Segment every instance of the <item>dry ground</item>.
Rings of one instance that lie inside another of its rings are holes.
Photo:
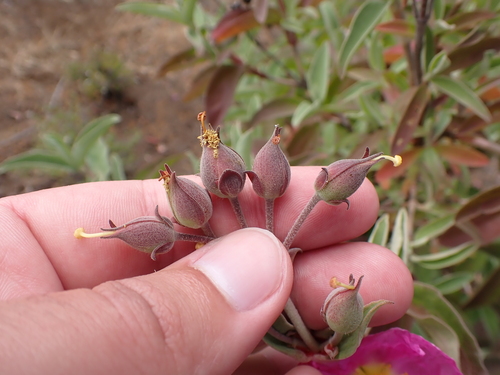
[[[158,68],[167,57],[188,45],[181,27],[168,21],[115,11],[114,7],[122,0],[0,0],[0,161],[34,146],[40,130],[40,124],[61,109],[76,108],[88,120],[106,113],[119,113],[124,119],[115,129],[117,136],[130,134],[136,129],[140,129],[142,136],[132,153],[137,156],[132,168],[141,168],[157,164],[165,157],[191,149],[197,153],[196,138],[199,132],[195,116],[202,108],[202,100],[186,103],[179,100],[192,72],[182,71],[168,77],[159,79],[155,77]],[[134,83],[128,86],[123,97],[111,100],[99,99],[90,100],[77,93],[77,86],[67,78],[68,66],[76,62],[90,61],[97,51],[109,52],[119,57],[131,72]],[[23,175],[19,173],[0,175],[0,197],[66,183],[75,182],[70,179],[53,178],[35,171]],[[176,166],[178,172],[190,171],[190,165],[185,161]]]

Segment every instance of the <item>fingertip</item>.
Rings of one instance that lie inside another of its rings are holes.
[[[201,252],[192,256],[198,258],[193,264],[194,267],[204,273],[227,299],[230,304],[238,311],[250,310],[258,306],[261,302],[281,289],[287,293],[290,289],[292,280],[291,263],[288,255],[281,242],[273,235],[269,231],[258,228],[247,228],[229,234],[202,247]]]
[[[377,245],[359,242],[346,243],[298,255],[294,263],[295,275],[292,296],[303,318],[308,326],[313,329],[320,329],[326,326],[319,312],[326,297],[332,290],[329,284],[330,278],[335,277],[343,282],[348,282],[350,273],[358,280],[360,276],[364,276],[360,292],[365,304],[378,300],[388,300],[395,303],[380,308],[372,319],[370,326],[377,326],[392,322],[404,315],[411,303],[413,296],[413,282],[411,274],[401,259],[388,249]]]
[[[350,204],[349,209],[345,203],[338,205],[331,205],[321,201],[313,209],[300,229],[294,241],[293,245],[305,250],[313,249],[353,239],[361,235],[371,228],[378,216],[379,202],[375,188],[369,180],[365,179],[362,185],[349,199]],[[284,239],[293,222],[299,215],[309,200],[315,193],[312,185],[308,188],[304,187],[304,181],[292,181],[291,192],[276,200],[276,232],[278,237]],[[308,168],[305,180],[310,183],[311,177],[311,172]]]

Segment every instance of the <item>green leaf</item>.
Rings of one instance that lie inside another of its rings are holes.
[[[490,112],[484,103],[471,88],[461,81],[454,80],[446,76],[437,76],[431,79],[431,81],[436,87],[440,91],[455,99],[466,107],[470,109],[480,117],[487,121],[491,121],[491,114]]]
[[[429,269],[443,269],[460,263],[471,256],[478,250],[479,246],[474,243],[467,242],[453,248],[443,251],[437,253],[421,255],[412,255],[411,260],[417,263],[422,267]]]
[[[285,335],[295,330],[294,326],[287,320],[283,314],[280,314],[280,315],[273,324],[273,328],[275,329],[280,333]]]
[[[499,320],[498,315],[494,308],[490,306],[485,306],[477,309],[478,314],[482,323],[485,328],[485,331],[489,338],[491,342],[496,342],[497,338],[500,337],[500,324]]]
[[[462,271],[445,275],[440,277],[433,280],[432,283],[439,291],[445,295],[453,293],[463,289],[464,285],[468,284],[473,281],[474,277],[475,277],[474,273]]]
[[[326,41],[316,50],[306,75],[307,86],[313,102],[322,103],[326,95],[329,83],[330,69],[330,52],[328,43]]]
[[[114,153],[112,153],[109,158],[111,179],[116,180],[126,180],[126,176],[124,167],[123,162],[121,158],[118,154]]]
[[[438,184],[442,187],[450,184],[450,181],[446,179],[447,174],[446,169],[444,165],[444,161],[434,148],[430,147],[423,150],[420,160],[425,168],[429,174],[429,176],[434,183],[434,184]]]
[[[421,316],[424,314],[436,317],[450,326],[457,335],[460,343],[460,362],[459,366],[464,375],[487,375],[488,373],[484,366],[480,349],[476,339],[469,330],[461,317],[457,311],[435,287],[419,282],[414,282],[414,296],[410,310]]]
[[[387,122],[381,110],[380,102],[374,99],[371,95],[366,94],[359,96],[358,101],[360,107],[366,115],[369,120],[374,122],[383,127]]]
[[[134,13],[144,15],[162,18],[170,20],[179,23],[185,23],[184,20],[183,15],[177,8],[163,4],[152,3],[144,2],[130,2],[126,3],[123,3],[116,6],[116,9],[120,11],[125,11]]]
[[[381,72],[385,70],[386,66],[383,53],[384,51],[383,46],[379,38],[375,35],[371,40],[370,46],[368,54],[368,61],[370,66],[373,70]]]
[[[249,129],[241,134],[238,138],[237,142],[234,146],[234,150],[242,157],[246,165],[252,165],[252,144],[253,146],[252,137],[254,134],[254,129]]]
[[[78,167],[74,162],[71,154],[71,150],[68,144],[64,142],[64,141],[61,135],[53,133],[45,133],[41,135],[41,139],[44,145],[49,150],[51,150],[51,154],[57,155],[67,161],[68,165],[72,165],[76,170]]]
[[[434,10],[434,16],[436,20],[438,20],[443,19],[445,12],[445,0],[434,0]]]
[[[189,26],[193,26],[193,15],[197,0],[183,0],[181,3],[181,10],[182,18],[185,24]]]
[[[373,30],[384,14],[391,2],[387,1],[388,2],[366,2],[357,11],[351,23],[349,33],[345,39],[340,49],[338,63],[341,77],[344,76],[350,61],[355,52],[363,42],[369,33]]]
[[[451,214],[435,219],[420,227],[415,231],[414,238],[412,242],[412,247],[418,247],[423,245],[432,239],[440,235],[453,226],[454,222],[454,214]]]
[[[389,216],[386,212],[378,219],[373,228],[371,232],[369,237],[368,242],[376,244],[385,247],[387,243],[389,232]]]
[[[423,53],[424,53],[424,57],[425,67],[429,68],[428,67],[432,58],[436,55],[435,48],[436,50],[433,32],[431,28],[427,26],[425,30],[425,41]]]
[[[65,159],[60,156],[52,154],[44,150],[39,150],[35,149],[10,158],[4,161],[0,166],[0,173],[12,170],[25,169],[48,169],[61,172],[75,172],[75,169]]]
[[[427,73],[424,79],[428,80],[430,78],[440,73],[448,67],[450,66],[451,62],[446,53],[446,51],[441,51],[432,58],[428,66]]]
[[[408,214],[406,208],[401,208],[397,213],[393,228],[392,233],[389,249],[397,255],[401,257],[406,264],[408,264],[408,258],[410,254],[411,248],[410,250],[409,231]]]
[[[418,312],[410,309],[407,314],[413,318],[414,318],[419,327],[428,337],[432,342],[456,362],[458,367],[460,363],[460,344],[458,336],[448,324],[440,318],[426,314],[421,314]]]
[[[481,306],[498,306],[500,299],[500,267],[499,267],[481,284],[479,288],[474,291],[474,295],[463,305],[467,308],[473,308]]]
[[[90,148],[85,157],[85,162],[87,166],[91,172],[92,177],[92,181],[105,181],[109,179],[110,172],[109,155],[109,149],[107,144],[102,138],[98,138],[91,148]]]
[[[301,124],[303,120],[317,108],[317,105],[308,101],[303,101],[299,103],[299,104],[296,108],[292,116],[291,123],[293,127],[296,127]]]
[[[428,133],[430,137],[430,141],[429,144],[433,144],[437,143],[437,140],[441,138],[442,134],[443,134],[450,124],[453,118],[452,109],[447,110],[442,110],[437,113],[435,117],[429,119],[430,121],[428,122],[430,126]]]
[[[345,336],[341,341],[338,346],[339,351],[338,355],[335,359],[344,359],[350,357],[356,350],[359,346],[365,334],[366,329],[371,319],[377,310],[384,305],[388,304],[393,303],[392,301],[382,300],[377,300],[379,301],[374,301],[365,305],[363,311],[363,319],[359,327],[355,331],[350,334]]]
[[[379,82],[364,81],[365,82],[357,82],[346,89],[339,94],[337,98],[337,103],[345,103],[349,101],[357,98],[364,93],[368,92],[377,88],[381,86]]]
[[[322,1],[318,6],[322,19],[323,25],[334,48],[340,45],[339,41],[340,31],[339,33],[340,25],[338,21],[333,3],[329,1]]]
[[[268,332],[263,338],[263,341],[268,345],[274,349],[289,356],[293,358],[299,362],[308,362],[313,358],[311,358],[301,350],[293,348],[289,345],[283,342],[272,336]]]
[[[87,153],[99,139],[103,135],[108,131],[110,127],[122,120],[120,116],[115,114],[111,114],[102,116],[87,123],[77,136],[71,150],[75,163],[81,165]]]

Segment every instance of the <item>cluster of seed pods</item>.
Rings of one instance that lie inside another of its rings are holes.
[[[255,156],[252,170],[247,170],[245,163],[239,154],[221,141],[219,129],[213,129],[211,125],[205,123],[205,111],[197,115],[201,126],[200,142],[202,149],[200,164],[200,175],[203,187],[191,180],[178,176],[167,164],[161,172],[159,180],[163,182],[173,216],[171,219],[160,215],[156,206],[155,216],[140,217],[117,227],[110,219],[110,228],[103,229],[102,233],[88,234],[81,227],[75,231],[75,237],[80,238],[100,237],[105,239],[118,238],[139,251],[149,253],[152,259],[172,249],[176,241],[192,241],[198,247],[216,238],[209,222],[213,214],[212,195],[229,200],[241,229],[248,226],[238,199],[248,176],[255,194],[264,199],[266,218],[266,229],[274,233],[274,201],[286,193],[291,177],[290,165],[279,145],[281,128],[276,125],[270,139]],[[304,323],[292,300],[288,300],[284,310],[263,339],[267,344],[303,362],[314,359],[329,360],[345,358],[353,354],[359,345],[368,324],[377,309],[390,301],[380,300],[365,305],[359,293],[362,275],[356,283],[352,274],[347,285],[333,277],[330,283],[333,289],[326,299],[320,313],[329,328],[319,332],[311,331]],[[381,153],[370,155],[367,148],[362,158],[339,160],[320,170],[314,184],[315,192],[293,224],[283,242],[292,259],[300,249],[291,248],[294,238],[312,210],[321,200],[333,206],[345,203],[349,209],[349,198],[361,185],[371,167],[379,161],[385,159],[391,160],[395,166],[401,164],[401,158],[388,156]],[[173,224],[202,231],[203,235],[188,234],[177,231]]]

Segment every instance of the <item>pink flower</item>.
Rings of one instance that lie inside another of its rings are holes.
[[[399,328],[392,329],[365,337],[354,355],[348,358],[341,360],[329,362],[310,362],[311,366],[319,370],[325,375],[355,375],[359,374],[380,375],[458,375],[462,374],[453,360],[437,347],[420,336]]]

